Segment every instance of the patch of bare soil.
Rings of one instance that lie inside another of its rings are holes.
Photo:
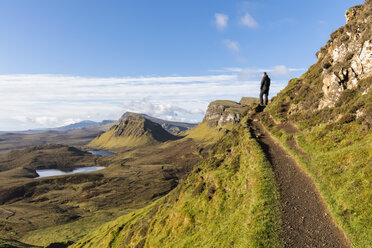
[[[251,132],[261,146],[272,166],[280,192],[281,200],[283,228],[283,238],[285,242],[285,247],[302,247],[328,247],[336,248],[351,247],[348,241],[341,230],[335,225],[324,202],[321,197],[312,179],[297,165],[295,161],[283,147],[274,141],[264,128],[258,119],[254,119],[251,124]]]

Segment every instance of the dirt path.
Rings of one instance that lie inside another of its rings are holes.
[[[278,185],[281,197],[282,216],[283,226],[283,238],[285,242],[285,247],[298,248],[313,247],[311,248],[327,247],[342,248],[351,247],[342,232],[335,225],[311,178],[304,173],[298,166],[293,158],[277,143],[273,139],[265,130],[258,119],[253,119],[251,132],[260,144],[264,151],[273,168]]]

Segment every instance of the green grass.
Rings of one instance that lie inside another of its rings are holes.
[[[60,225],[53,226],[39,229],[29,232],[24,236],[22,237],[21,241],[26,243],[39,245],[46,246],[50,244],[55,242],[76,241],[80,239],[100,226],[109,221],[114,219],[122,214],[130,212],[129,210],[122,211],[118,210],[113,216],[112,211],[106,213],[102,211],[93,216],[80,219],[76,221]]]
[[[214,143],[223,136],[224,132],[220,130],[220,132],[217,127],[208,127],[208,123],[207,122],[203,122],[198,125],[197,126],[182,133],[180,134],[186,136],[186,138],[190,138],[193,139],[198,142],[202,141],[208,143]],[[231,129],[231,126],[227,126],[223,128],[226,130]]]
[[[292,136],[274,126],[265,125],[279,142],[295,157],[299,163],[314,180],[323,197],[324,197],[337,224],[343,229],[352,243],[353,247],[359,248],[372,247],[372,210],[371,206],[372,198],[372,134],[360,133],[357,126],[351,127],[345,127],[349,135],[343,138],[339,129],[330,131],[326,126],[318,127],[310,133],[303,133],[296,136],[299,146],[310,156],[303,156],[292,149],[288,142]],[[355,136],[366,135],[355,143]],[[334,140],[339,140],[337,145]],[[325,130],[328,130],[323,138]]]
[[[372,247],[372,150],[372,140],[371,129],[369,132],[361,131],[359,125],[352,123],[340,129],[323,126],[317,128],[305,135],[300,135],[298,139],[300,145],[307,153],[311,154],[311,159],[305,165],[308,170],[314,177],[320,189],[330,206],[332,212],[344,230],[348,235],[352,242],[354,247]]]
[[[41,248],[40,246],[36,246],[30,245],[13,240],[5,239],[0,239],[0,247],[5,248]]]
[[[240,108],[241,106],[240,104],[234,101],[228,100],[217,100],[210,103],[211,104],[222,105],[228,108],[234,107],[235,108]]]
[[[242,124],[238,124],[219,141],[212,151],[210,157],[194,168],[189,177],[167,196],[145,208],[119,218],[104,225],[96,231],[88,235],[71,247],[143,247],[196,247],[284,247],[280,237],[281,225],[279,195],[271,168],[259,146],[251,137],[247,127]],[[241,122],[246,124],[246,118]]]
[[[303,167],[314,180],[323,197],[326,201],[335,220],[351,240],[353,247],[359,248],[372,247],[372,133],[370,119],[372,104],[372,92],[366,93],[366,89],[371,86],[372,78],[368,78],[359,82],[358,87],[353,90],[345,90],[334,108],[328,108],[314,112],[310,111],[301,111],[293,114],[285,115],[275,120],[281,120],[290,119],[302,129],[295,137],[300,148],[306,152],[309,156],[303,156],[292,149],[288,142],[293,135],[289,134],[264,120],[264,124],[282,145],[294,155]],[[286,97],[282,94],[273,107],[269,107],[266,111],[277,117],[277,107],[282,104]],[[361,110],[364,114],[357,118],[355,114]]]
[[[100,149],[111,149],[127,147],[128,148],[141,146],[154,143],[153,144],[157,143],[155,140],[148,136],[144,135],[141,137],[130,136],[124,137],[117,137],[114,135],[115,131],[111,129],[103,134],[102,134],[93,140],[87,146],[92,147]]]
[[[217,100],[212,102],[209,104],[222,105],[225,107],[225,111],[232,113],[237,113],[241,114],[245,111],[246,107],[241,105],[241,104],[234,101],[226,100]]]

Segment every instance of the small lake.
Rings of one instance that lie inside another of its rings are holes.
[[[67,175],[72,174],[83,173],[87,173],[96,171],[104,169],[106,167],[80,167],[82,168],[77,168],[72,171],[68,172],[66,172],[56,169],[44,169],[36,170],[36,171],[39,176],[34,179],[40,178],[54,176]]]
[[[97,150],[95,151],[87,151],[90,153],[94,155],[105,156],[116,155],[116,153],[114,153],[103,151]]]

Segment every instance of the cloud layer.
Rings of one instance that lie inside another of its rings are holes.
[[[234,41],[226,39],[227,40],[223,40],[223,44],[230,50],[234,52],[239,52],[240,48],[239,43],[236,41]]]
[[[257,21],[248,13],[246,13],[241,17],[240,22],[243,26],[245,26],[249,28],[256,28],[258,25]]]
[[[240,77],[241,72],[247,69],[237,68],[228,68],[216,75],[196,76],[147,77],[101,78],[78,77],[61,75],[0,75],[0,130],[22,130],[34,128],[54,127],[69,124],[83,120],[91,120],[100,121],[104,119],[117,119],[126,111],[140,112],[167,119],[194,122],[201,121],[207,106],[209,102],[218,99],[227,99],[239,101],[242,96],[258,96],[260,75],[258,71],[252,72],[257,77]],[[278,82],[273,79],[270,95],[274,95],[284,87],[287,81]],[[280,72],[287,71],[279,67]]]
[[[215,24],[218,30],[223,31],[225,29],[226,29],[228,22],[229,17],[227,15],[219,13],[216,13],[215,16]]]

